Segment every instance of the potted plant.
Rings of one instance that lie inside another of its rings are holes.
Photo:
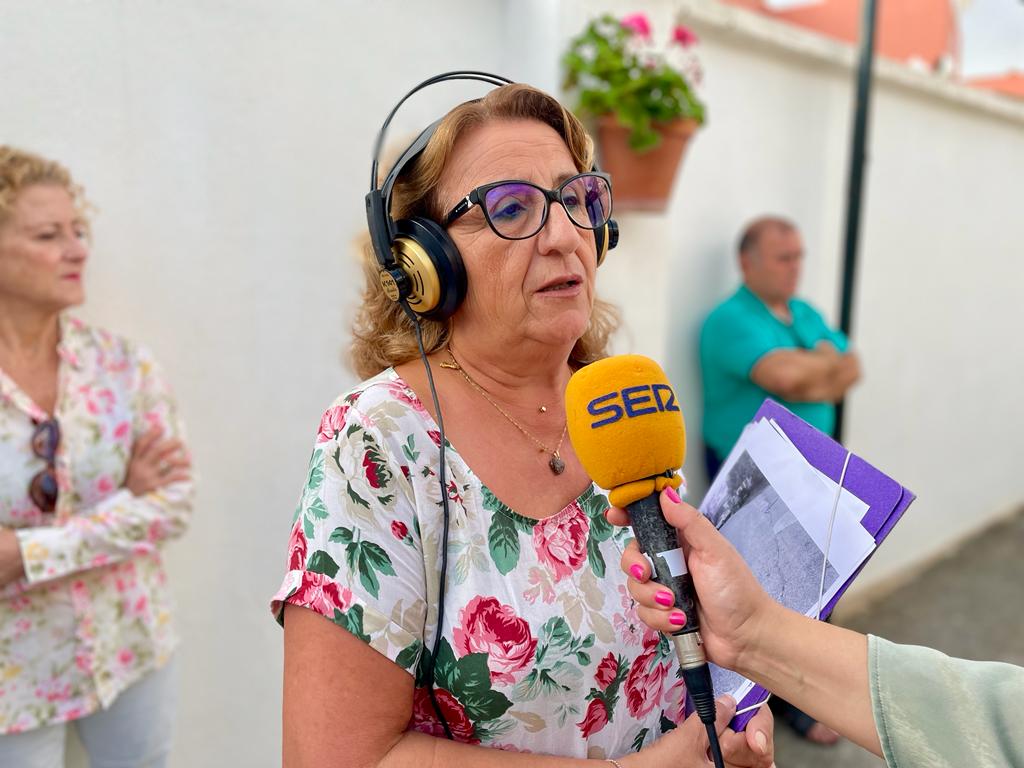
[[[563,87],[577,97],[576,112],[583,118],[596,120],[602,167],[613,176],[616,209],[664,210],[684,149],[695,131],[704,122],[704,106],[691,87],[699,82],[702,70],[689,48],[698,40],[686,26],[675,26],[666,51],[658,51],[652,40],[650,23],[644,14],[638,13],[620,19],[607,14],[592,20],[580,35],[572,39],[562,61],[565,71]]]

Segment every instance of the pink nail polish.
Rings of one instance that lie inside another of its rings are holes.
[[[630,566],[629,570],[634,579],[641,581],[644,575],[644,570],[639,564],[635,564]]]
[[[672,502],[677,504],[681,502],[681,499],[676,491],[673,487],[669,486],[665,488],[665,493]]]
[[[674,611],[670,614],[669,619],[670,623],[677,626],[682,626],[686,624],[686,617],[684,613],[680,611]]]
[[[658,591],[655,596],[655,601],[661,605],[667,607],[673,605],[674,601],[674,596],[672,592],[664,590]]]

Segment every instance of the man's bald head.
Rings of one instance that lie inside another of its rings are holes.
[[[772,308],[784,307],[795,294],[803,256],[803,244],[798,230],[794,223],[780,216],[769,215],[756,218],[745,227],[738,244],[741,271],[747,287]]]

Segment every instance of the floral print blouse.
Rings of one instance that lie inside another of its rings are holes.
[[[193,483],[179,482],[138,498],[123,486],[133,442],[156,423],[169,435],[182,435],[174,401],[151,355],[143,348],[70,318],[61,318],[56,416],[62,433],[55,462],[59,492],[56,510],[44,516],[28,495],[30,479],[45,466],[30,447],[35,422],[50,418],[0,368],[0,526],[17,529],[26,578],[0,588],[0,733],[13,733],[79,718],[112,703],[119,693],[150,671],[165,663],[178,642],[171,623],[171,599],[159,552],[160,543],[183,534],[191,514]]]
[[[446,451],[450,524],[444,625],[434,669],[435,695],[456,740],[495,748],[577,757],[615,757],[648,744],[680,721],[685,688],[670,643],[639,621],[618,563],[630,533],[612,527],[603,516],[609,502],[595,485],[555,515],[538,521],[510,509],[487,489],[450,444]],[[286,578],[272,601],[272,612],[282,623],[284,603],[306,607],[334,621],[417,678],[409,728],[445,737],[424,686],[435,635],[443,516],[438,478],[439,430],[417,397],[391,368],[340,398],[323,416],[291,533]]]

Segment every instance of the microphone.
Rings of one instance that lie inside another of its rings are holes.
[[[687,688],[700,719],[706,726],[716,748],[714,693],[699,630],[696,597],[676,531],[662,516],[658,494],[667,487],[679,488],[682,479],[677,472],[685,457],[685,424],[676,396],[662,368],[654,361],[638,354],[608,357],[585,366],[571,376],[565,395],[568,432],[574,451],[593,482],[609,491],[610,503],[627,511],[636,542],[653,565],[653,580],[673,590],[676,605],[684,611],[687,623],[671,634]]]

